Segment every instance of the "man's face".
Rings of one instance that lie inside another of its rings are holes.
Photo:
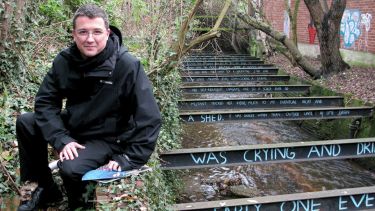
[[[100,53],[106,46],[107,40],[110,34],[110,30],[106,28],[103,18],[98,17],[96,18],[91,18],[83,16],[77,18],[75,24],[75,28],[73,32],[73,37],[75,42],[83,57],[92,57]]]

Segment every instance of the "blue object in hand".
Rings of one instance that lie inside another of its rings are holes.
[[[94,180],[99,181],[104,183],[112,181],[133,175],[137,175],[140,173],[145,172],[152,171],[152,168],[151,168],[146,165],[145,165],[138,169],[134,169],[126,171],[115,171],[111,169],[110,170],[107,166],[103,166],[97,169],[89,171],[83,175],[82,180],[83,181],[87,181]]]
[[[97,180],[104,180],[111,179],[122,178],[127,176],[127,172],[125,171],[117,171],[105,169],[97,169],[89,171],[87,173],[86,172],[82,178],[82,181]]]

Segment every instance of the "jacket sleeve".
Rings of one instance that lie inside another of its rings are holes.
[[[155,148],[161,125],[161,117],[159,109],[153,94],[151,85],[139,61],[138,61],[135,68],[137,70],[135,76],[134,75],[135,81],[132,91],[130,93],[130,99],[132,111],[132,116],[134,128],[123,133],[120,137],[121,144],[123,149],[123,154],[115,154],[112,158],[120,164],[122,170],[128,170],[138,168],[147,162]]]
[[[57,84],[56,77],[54,73],[54,63],[50,71],[46,75],[41,85],[35,98],[35,117],[37,126],[40,128],[43,138],[51,144],[56,150],[61,151],[64,146],[68,143],[74,141],[69,135],[69,131],[65,127],[60,115],[62,107],[62,102],[63,98],[58,89]]]

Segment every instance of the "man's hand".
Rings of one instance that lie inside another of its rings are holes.
[[[116,161],[110,160],[108,164],[106,164],[107,167],[112,170],[117,171],[121,171],[121,167],[120,166]]]
[[[62,162],[64,160],[72,160],[77,157],[78,157],[78,153],[77,149],[85,149],[85,147],[84,146],[79,144],[76,142],[72,142],[66,145],[65,145],[61,152],[59,153],[60,161]]]

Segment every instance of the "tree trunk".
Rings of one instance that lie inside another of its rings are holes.
[[[341,19],[345,9],[346,5],[346,0],[333,0],[331,4],[329,11],[328,9],[326,0],[304,0],[307,7],[314,22],[316,28],[319,41],[321,57],[322,70],[323,75],[327,75],[331,73],[343,71],[351,67],[342,59],[339,49],[340,47],[340,38],[339,34]]]
[[[238,14],[238,17],[246,23],[257,29],[261,30],[269,36],[270,36],[274,39],[282,43],[290,52],[295,61],[299,64],[298,65],[302,67],[304,71],[314,78],[319,78],[321,75],[321,70],[317,69],[304,57],[302,55],[294,44],[292,40],[288,39],[285,34],[279,32],[271,28],[268,24],[258,21],[255,19],[246,15]]]
[[[295,42],[296,46],[298,46],[297,29],[297,17],[299,8],[300,0],[296,0],[295,2],[293,14],[289,16],[291,16],[291,26],[293,38],[294,44]]]
[[[239,47],[237,38],[237,34],[236,34],[238,27],[238,17],[236,16],[235,15],[232,27],[233,31],[231,33],[231,45],[233,49],[234,49],[237,54],[241,53],[240,47]]]
[[[1,18],[0,33],[0,52],[1,54],[3,50],[4,52],[5,46],[5,42],[7,41],[9,33],[11,26],[11,21],[13,14],[13,7],[10,3],[6,2],[4,4],[4,9],[2,17],[0,17]]]
[[[300,1],[301,0],[296,0],[295,2],[294,9],[292,12],[290,1],[288,0],[284,0],[284,4],[289,17],[291,28],[291,41],[292,39],[294,44],[298,49],[298,43],[297,26],[297,18]],[[294,66],[298,65],[297,64],[295,60],[294,60],[292,56],[286,56],[290,54],[283,52],[283,56],[284,55],[290,60],[293,65]]]

